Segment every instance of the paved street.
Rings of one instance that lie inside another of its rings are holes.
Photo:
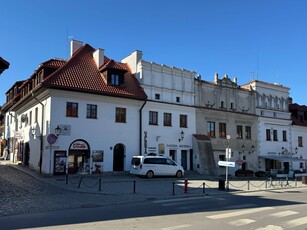
[[[1,229],[31,228],[35,227],[70,228],[80,227],[94,230],[98,226],[102,226],[106,229],[118,229],[125,225],[129,229],[159,229],[167,230],[174,229],[203,229],[204,222],[208,229],[218,228],[233,229],[237,228],[246,229],[246,225],[251,229],[282,229],[286,228],[301,229],[307,229],[307,220],[306,203],[307,187],[297,182],[290,182],[290,186],[285,189],[247,192],[243,193],[233,188],[245,189],[246,181],[231,180],[231,192],[219,191],[217,180],[204,180],[198,175],[185,175],[189,180],[189,190],[187,194],[183,193],[184,179],[168,178],[156,178],[149,180],[128,175],[102,176],[85,177],[82,181],[80,177],[70,177],[67,185],[64,177],[43,177],[36,172],[24,167],[10,164],[6,165],[0,162],[0,190],[1,196],[0,203],[1,207],[0,214]],[[263,185],[263,180],[248,182],[249,189],[258,189],[258,185]],[[282,182],[274,181],[269,187],[273,188]],[[97,182],[100,178],[103,182],[99,192]],[[202,187],[203,183],[207,186],[205,192]],[[134,194],[133,189],[134,183],[136,184]]]

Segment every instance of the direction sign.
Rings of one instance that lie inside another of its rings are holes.
[[[235,162],[225,161],[218,161],[218,165],[220,166],[231,167],[235,167]]]

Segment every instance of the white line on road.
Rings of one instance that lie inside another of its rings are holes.
[[[276,217],[280,217],[278,218],[283,217],[284,217],[292,215],[298,214],[298,212],[292,211],[281,211],[283,212],[279,212],[270,214],[270,216]]]
[[[273,207],[259,207],[261,208],[256,208],[243,210],[232,212],[231,211],[226,213],[213,215],[207,216],[207,218],[214,219],[220,219],[233,217],[248,214],[255,213],[259,212],[266,211],[274,209]]]
[[[290,228],[302,225],[307,224],[307,217],[301,217],[303,218],[299,218],[291,220],[286,222],[286,226],[288,227],[292,227]]]
[[[179,202],[184,202],[192,200],[206,199],[211,198],[213,197],[207,196],[202,196],[204,197],[199,197],[183,198],[178,198],[174,199],[162,200],[153,201],[153,203],[164,203]]]
[[[259,228],[255,230],[281,230],[285,229],[279,226],[271,225],[269,225],[263,228]]]
[[[191,227],[193,225],[176,225],[178,226],[173,226],[165,228],[160,229],[162,230],[173,230],[185,228]]]
[[[229,222],[230,225],[237,226],[241,226],[256,222],[255,220],[249,219],[238,219],[240,220],[236,220]]]

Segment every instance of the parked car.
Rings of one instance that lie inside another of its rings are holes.
[[[131,162],[131,164],[130,173],[135,175],[142,176],[146,176],[147,178],[151,178],[155,176],[176,176],[177,178],[181,178],[184,174],[184,170],[182,166],[177,164],[176,162],[171,159],[167,157],[157,156],[133,156]]]

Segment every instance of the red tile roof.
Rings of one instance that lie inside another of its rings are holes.
[[[306,114],[307,112],[307,106],[305,106],[299,105],[295,103],[296,104],[290,104],[289,106],[289,110],[291,113],[291,117],[292,123],[293,125],[302,126],[307,126],[307,121],[303,116],[303,119],[302,120],[297,117],[299,115],[296,113],[301,112]]]
[[[94,48],[87,44],[81,48],[63,65],[57,70],[45,79],[42,83],[42,87],[51,88],[70,90],[74,90],[79,92],[83,92],[106,95],[124,97],[145,100],[147,97],[136,78],[131,73],[129,67],[127,64],[117,62],[106,57],[104,59],[104,64],[99,70],[93,57]],[[108,68],[123,70],[127,71],[124,75],[124,85],[118,86],[114,86],[107,84],[106,80],[100,71]]]

